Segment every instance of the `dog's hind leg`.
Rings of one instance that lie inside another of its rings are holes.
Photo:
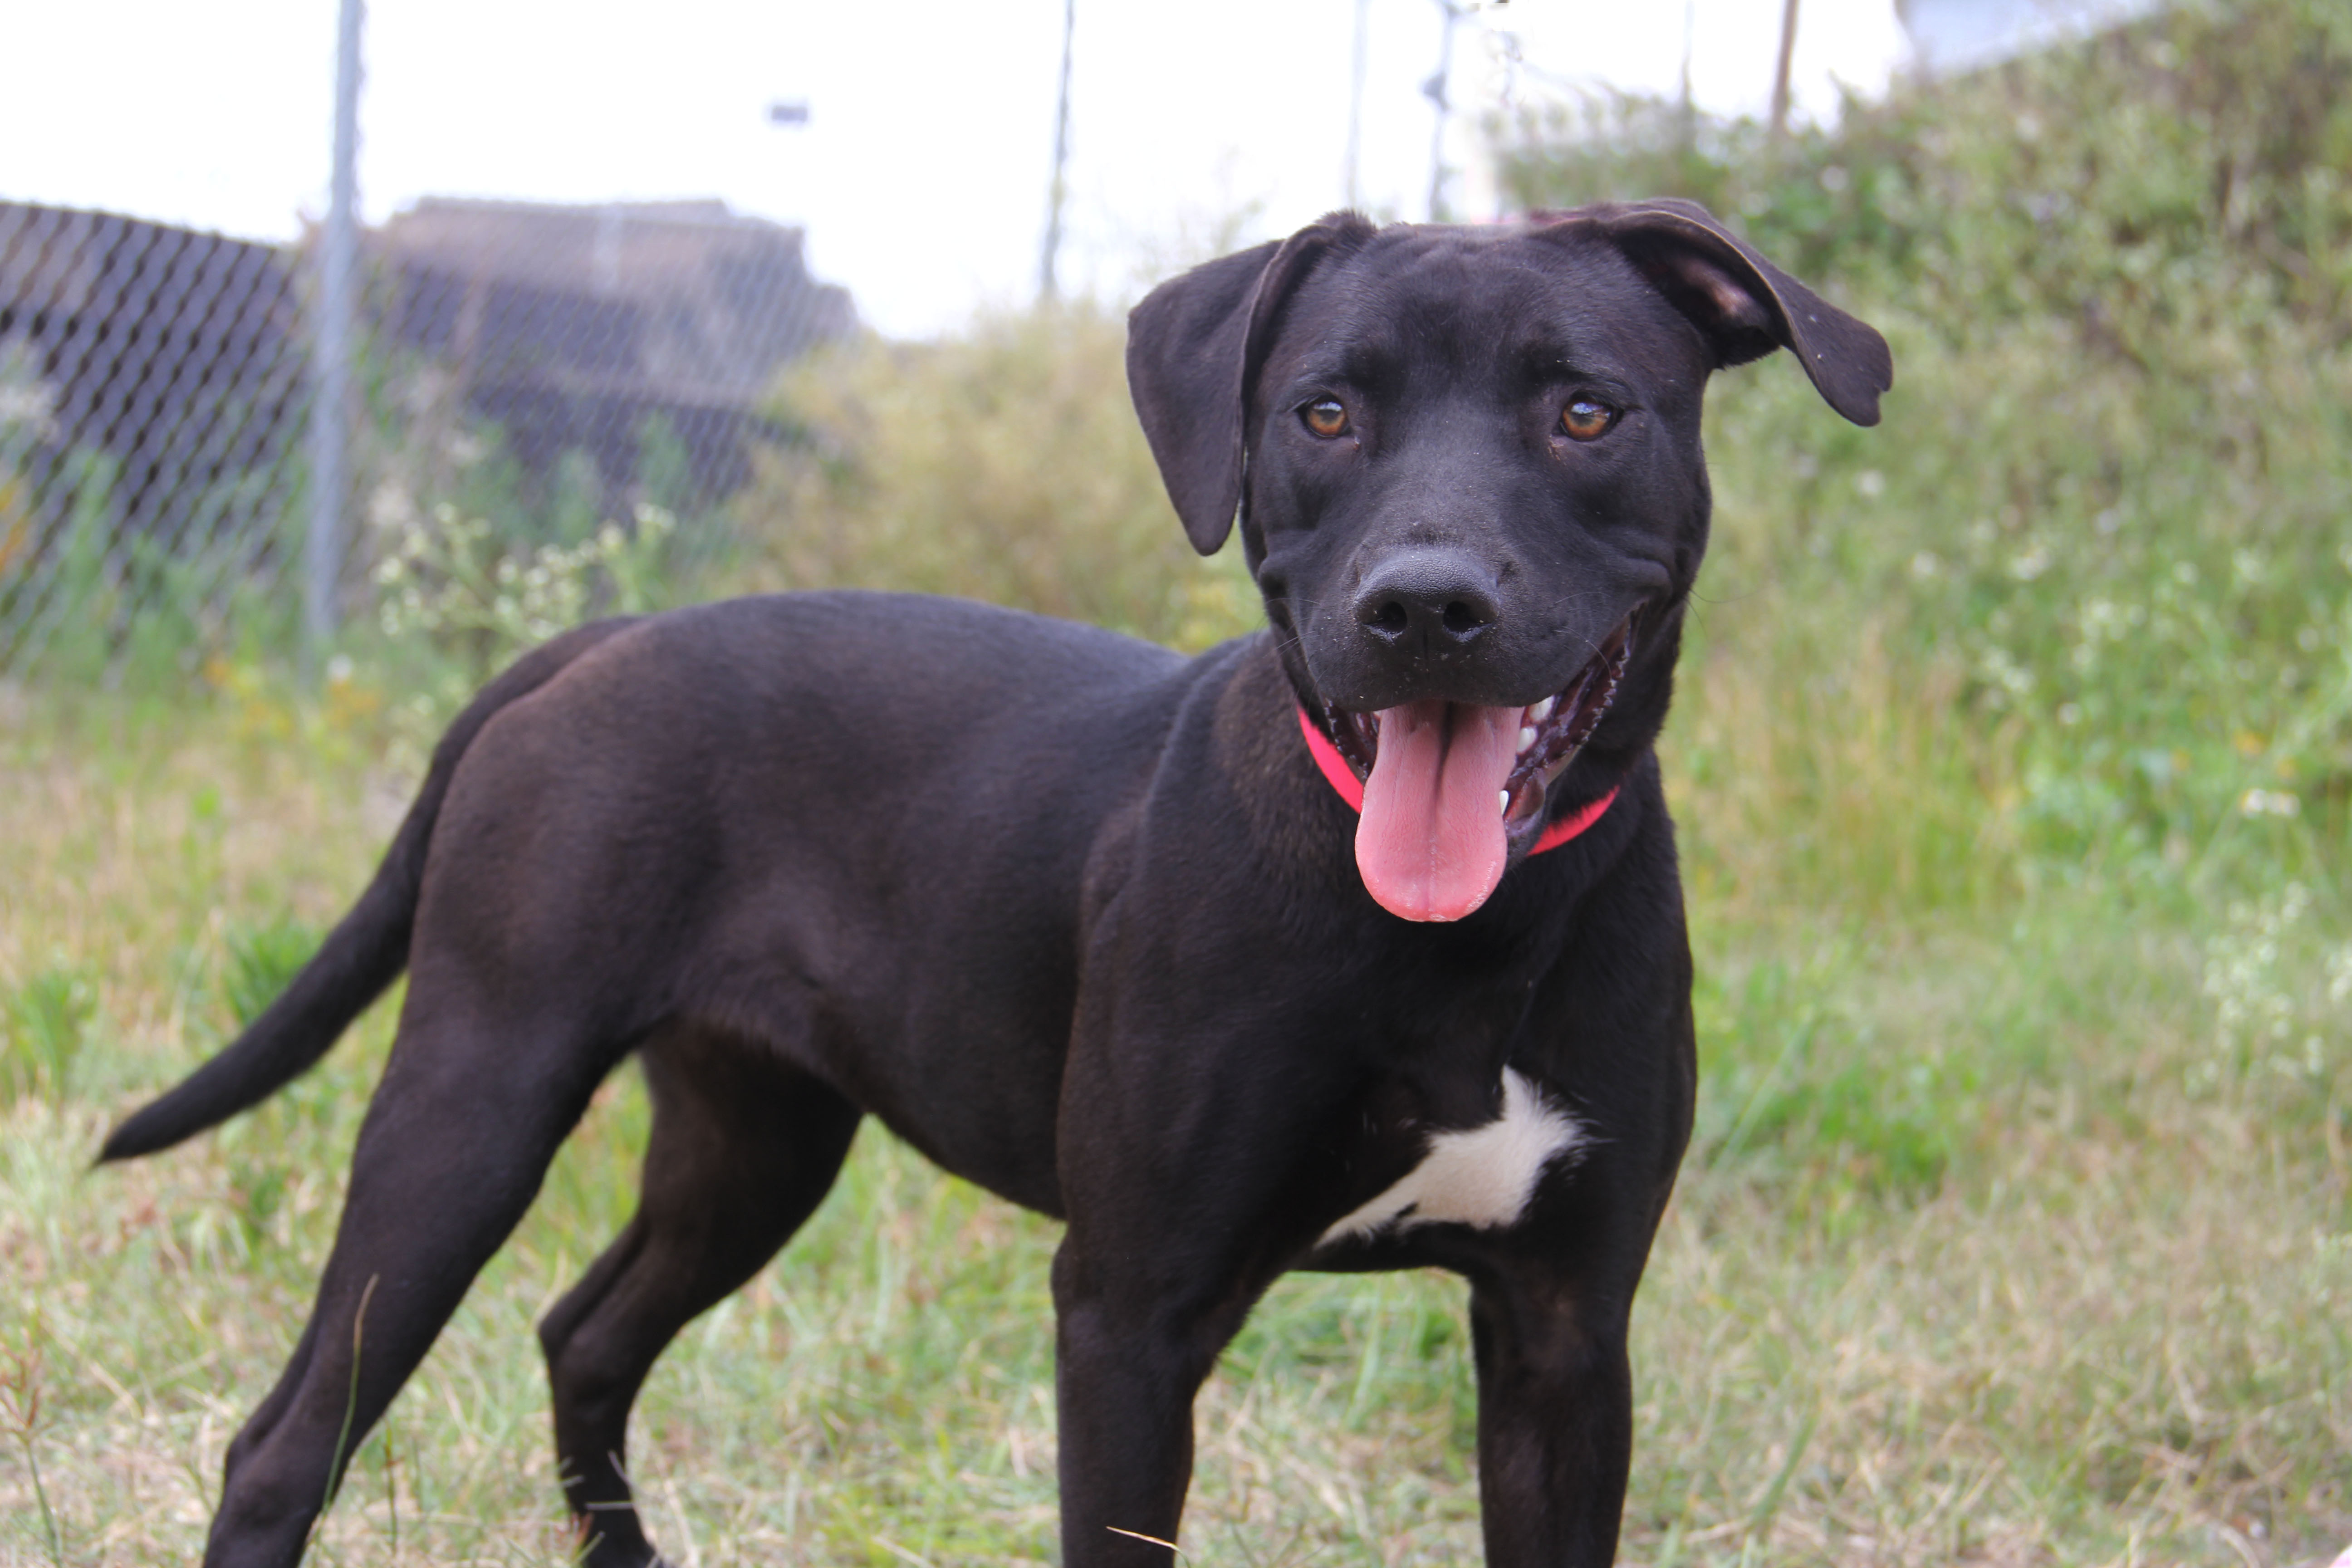
[[[636,1568],[655,1559],[634,1507],[624,1461],[626,1425],[634,1399],[659,1353],[684,1325],[743,1284],[775,1254],[827,1193],[849,1146],[861,1112],[835,1091],[772,1058],[761,1045],[691,1027],[663,1037],[642,1052],[654,1110],[638,1212],[581,1282],[550,1313],[540,1329],[551,1384],[560,1474],[592,1568]]]
[[[444,1007],[422,1020],[414,989],[408,1014],[355,1147],[349,1194],[310,1322],[278,1384],[232,1443],[205,1561],[213,1568],[291,1568],[352,1454],[423,1357],[475,1277],[530,1205],[553,1152],[574,1124],[614,1054],[588,1049],[574,1032],[501,1030]]]

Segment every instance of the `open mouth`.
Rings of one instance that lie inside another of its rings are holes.
[[[1541,814],[1545,794],[1588,742],[1612,703],[1634,645],[1631,615],[1604,639],[1597,652],[1561,691],[1517,711],[1513,763],[1498,793],[1498,808],[1507,825],[1515,827],[1533,823]],[[1376,769],[1383,712],[1402,712],[1402,709],[1364,712],[1329,710],[1338,748],[1361,779],[1369,779]],[[1412,704],[1405,707],[1463,707],[1455,704]]]
[[[1549,788],[1568,768],[1608,712],[1633,652],[1634,616],[1627,616],[1561,691],[1527,707],[1490,707],[1431,700],[1370,712],[1329,711],[1338,749],[1366,784],[1356,846],[1358,864],[1370,895],[1391,911],[1416,921],[1452,921],[1476,910],[1496,886],[1513,851],[1539,835]]]

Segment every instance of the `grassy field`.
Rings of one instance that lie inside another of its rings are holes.
[[[1641,105],[1600,118],[1601,153],[1536,127],[1510,167],[1531,203],[1608,195],[1602,175],[1704,196],[1891,336],[1898,382],[1878,430],[1843,426],[1782,358],[1722,378],[1708,415],[1718,519],[1665,749],[1698,953],[1700,1131],[1635,1314],[1638,1438],[1623,1554],[1636,1564],[2316,1564],[2352,1542],[2352,41],[2335,0],[2189,5],[2101,44],[1868,112],[1765,157],[1729,127],[1693,140]],[[761,476],[723,579],[656,583],[647,533],[515,563],[539,598],[509,602],[464,528],[413,542],[382,633],[360,630],[322,692],[305,696],[262,649],[196,648],[201,679],[0,687],[0,1564],[185,1563],[199,1550],[226,1444],[288,1354],[330,1237],[350,1142],[389,1039],[389,1004],[270,1106],[154,1161],[88,1170],[110,1121],[218,1048],[362,885],[457,691],[552,615],[727,587],[865,582],[975,592],[1197,647],[1253,619],[1234,563],[1190,558],[1124,407],[1115,318],[1081,309],[982,323],[955,343],[854,346],[783,393],[778,416],[809,438]],[[835,1195],[775,1267],[680,1337],[641,1402],[634,1465],[657,1541],[682,1564],[1046,1563],[1054,1551],[1048,1226],[940,1175],[869,1128]],[[1459,1285],[1404,1277],[1285,1281],[1231,1350],[1205,1394],[1186,1554],[1202,1565],[1421,1564],[1476,1560],[1471,1385]],[[320,1562],[563,1562],[533,1322],[626,1218],[646,1111],[625,1069],[566,1150],[538,1205],[365,1448],[319,1538]]]
[[[2210,920],[2196,906],[2065,889],[1954,918],[1904,920],[1733,884],[1759,850],[1718,840],[1707,789],[1684,791],[1694,865],[1706,1089],[1699,1148],[1664,1232],[1637,1321],[1640,1438],[1626,1556],[1643,1563],[2312,1562],[2352,1538],[2352,1241],[2341,1066],[2324,1083],[2225,1058],[2220,1008],[2322,1026],[2340,1065],[2342,991],[2313,919],[2274,903]],[[226,1442],[282,1363],[330,1236],[344,1159],[389,1029],[381,1007],[323,1067],[265,1110],[165,1158],[93,1173],[86,1164],[111,1115],[211,1050],[362,878],[402,800],[383,709],[356,689],[320,707],[254,688],[178,708],[13,695],[0,733],[0,882],[12,890],[0,940],[17,1090],[1,1120],[0,1562],[185,1562],[199,1546]],[[659,1536],[683,1562],[1005,1563],[1052,1556],[1048,1226],[938,1174],[870,1129],[838,1193],[782,1261],[674,1346],[644,1401],[635,1464]],[[1458,1286],[1442,1277],[1286,1281],[1228,1355],[1202,1407],[1202,1463],[1185,1545],[1201,1563],[1398,1564],[1475,1560],[1472,1402]],[[533,1214],[365,1450],[320,1539],[321,1561],[561,1561],[532,1321],[626,1217],[644,1108],[624,1076],[573,1141]],[[1680,749],[1717,709],[1717,663],[1700,651]]]

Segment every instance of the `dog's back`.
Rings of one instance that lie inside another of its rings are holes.
[[[257,1102],[310,1067],[409,963],[412,927],[428,933],[415,962],[446,977],[495,970],[497,994],[570,997],[621,1048],[676,1016],[719,1021],[775,1045],[917,1141],[951,1170],[1052,1214],[1051,1109],[1076,983],[1076,915],[1093,836],[1073,826],[1107,817],[1139,794],[1195,668],[1165,649],[1102,630],[969,602],[908,595],[840,593],[751,597],[584,627],[518,661],[455,721],[371,888],[276,1004],[221,1055],[117,1128],[100,1158],[114,1161],[166,1148]],[[900,1113],[903,1087],[913,1082],[970,1113],[947,1120]]]

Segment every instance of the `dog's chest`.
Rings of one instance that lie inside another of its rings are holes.
[[[1589,1139],[1587,1129],[1547,1089],[1512,1068],[1503,1070],[1497,1113],[1486,1121],[1465,1126],[1433,1128],[1421,1134],[1417,1160],[1402,1176],[1329,1225],[1318,1238],[1318,1247],[1401,1235],[1425,1225],[1452,1224],[1480,1229],[1506,1229],[1517,1224],[1526,1212],[1546,1173],[1572,1162]]]

